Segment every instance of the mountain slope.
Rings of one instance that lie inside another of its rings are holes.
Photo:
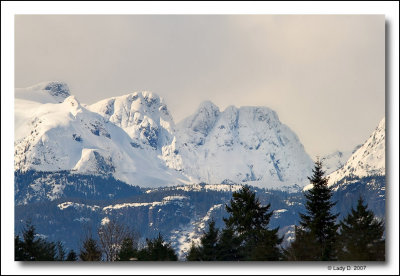
[[[355,153],[362,145],[357,145],[353,150],[345,151],[340,151],[338,150],[330,154],[323,156],[321,159],[323,163],[323,167],[327,175],[343,167],[351,155]]]
[[[246,183],[267,188],[298,185],[303,186],[313,166],[313,162],[304,149],[297,136],[285,125],[280,122],[276,113],[267,107],[245,107],[237,108],[231,105],[222,112],[212,102],[204,102],[193,115],[187,118],[177,126],[176,139],[175,143],[169,151],[174,153],[173,158],[165,158],[166,162],[170,167],[181,171],[191,176],[194,180],[210,183]]]
[[[213,184],[226,183],[237,183],[269,188],[297,188],[305,185],[314,164],[296,135],[285,125],[280,122],[276,112],[266,107],[229,107],[222,111],[211,102],[204,102],[195,113],[176,126],[162,98],[150,92],[135,92],[127,95],[106,99],[91,105],[81,105],[75,97],[71,96],[66,84],[59,82],[49,82],[23,89],[16,89],[15,110],[15,169],[23,171],[29,170],[50,171],[71,170],[80,173],[102,175],[112,174],[116,178],[130,184],[145,187],[153,187],[194,182],[205,182]]]
[[[337,170],[329,175],[329,180],[328,184],[331,185],[345,178],[364,177],[375,175],[385,175],[385,117],[380,122],[378,126],[362,146],[356,150],[352,156],[348,160],[341,169]]]
[[[134,143],[139,147],[149,149],[159,150],[164,146],[171,143],[174,130],[174,122],[162,98],[155,94],[146,91],[144,92],[135,92],[127,95],[109,98],[98,102],[87,107],[90,110],[99,114],[111,122],[120,127],[132,138]]]
[[[100,115],[90,111],[81,105],[74,96],[63,95],[67,97],[60,103],[59,95],[53,100],[54,95],[46,94],[48,85],[34,87],[16,94],[15,105],[15,164],[15,170],[24,171],[28,170],[49,171],[71,170],[81,173],[106,175],[111,174],[118,179],[130,184],[151,187],[169,185],[175,185],[187,180],[176,171],[168,169],[159,159],[148,155],[143,151],[137,148],[126,132]],[[41,97],[39,102],[34,101],[36,95],[42,94],[47,97]]]

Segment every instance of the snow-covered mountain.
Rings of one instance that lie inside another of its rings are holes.
[[[296,184],[303,186],[313,167],[313,162],[304,149],[297,136],[285,125],[280,122],[276,112],[266,107],[243,107],[237,108],[231,105],[221,112],[217,106],[208,101],[201,104],[197,111],[177,125],[176,139],[169,150],[169,158],[164,157],[169,167],[179,170],[190,176],[196,181],[200,181],[208,183],[248,183],[255,186],[274,187],[278,188],[287,185],[292,186]]]
[[[67,85],[60,82],[46,82],[24,89],[15,89],[15,228],[17,234],[26,221],[31,220],[38,229],[38,233],[48,236],[52,240],[61,240],[69,247],[77,251],[77,241],[88,222],[95,228],[108,219],[117,219],[141,233],[143,238],[150,238],[162,233],[183,258],[192,242],[199,240],[209,221],[214,218],[219,228],[223,226],[223,217],[227,217],[225,207],[234,192],[244,183],[260,187],[253,187],[262,204],[270,204],[274,212],[270,224],[271,228],[280,227],[280,235],[286,234],[285,241],[293,237],[293,226],[299,221],[298,214],[304,212],[304,196],[300,190],[269,190],[308,184],[307,177],[311,175],[313,164],[296,135],[286,125],[282,124],[274,111],[265,107],[229,107],[222,111],[211,102],[204,102],[195,113],[176,126],[163,100],[155,94],[147,92],[136,92],[125,96],[110,98],[88,106],[82,104],[70,93]],[[333,211],[345,216],[361,194],[378,217],[385,218],[385,118],[371,136],[344,164],[345,152],[337,152],[326,157],[331,168],[338,165],[342,168],[330,174],[330,185],[334,185],[333,201],[337,203]]]
[[[107,175],[111,174],[116,178],[130,184],[150,187],[168,185],[174,185],[188,181],[182,174],[168,168],[160,159],[149,156],[139,148],[124,130],[100,115],[85,108],[74,96],[70,96],[67,85],[59,82],[48,82],[25,89],[17,89],[15,96],[15,169],[23,171],[29,170],[50,171],[71,170],[79,173]]]
[[[229,107],[222,111],[211,102],[203,102],[195,113],[176,126],[162,98],[151,92],[135,92],[124,96],[108,98],[91,105],[82,105],[75,97],[71,96],[67,85],[61,82],[47,82],[24,89],[15,89],[15,169],[23,171],[31,170],[46,171],[72,170],[78,173],[105,175],[111,174],[116,178],[130,184],[145,187],[151,187],[203,182],[215,184],[224,183],[237,183],[272,188],[285,188],[304,186],[313,166],[313,162],[304,149],[298,138],[286,125],[282,124],[274,111],[266,107]]]
[[[98,113],[111,122],[120,127],[132,138],[136,147],[161,151],[162,147],[171,144],[175,126],[172,118],[162,98],[150,92],[136,92],[122,96],[109,98],[98,102],[87,107],[91,111]]]
[[[350,157],[343,167],[339,169],[329,175],[329,180],[328,184],[331,185],[347,177],[363,177],[375,175],[385,175],[385,117],[380,122],[378,126],[371,135],[362,146],[357,149]]]
[[[326,174],[329,174],[343,167],[351,155],[355,153],[362,145],[357,145],[353,150],[345,151],[340,151],[338,150],[330,154],[321,157],[321,161],[323,162],[323,167],[324,169]]]

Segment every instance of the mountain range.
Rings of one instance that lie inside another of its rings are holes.
[[[269,226],[279,227],[287,245],[293,238],[293,230],[299,219],[298,214],[305,211],[303,191],[309,188],[307,177],[312,175],[313,163],[297,136],[289,127],[281,123],[276,112],[266,107],[228,107],[222,111],[211,102],[205,102],[190,116],[176,125],[162,98],[150,92],[136,92],[103,100],[91,105],[81,104],[70,92],[67,85],[61,82],[48,82],[15,91],[15,230],[17,234],[26,221],[32,221],[40,234],[50,239],[63,241],[67,248],[80,249],[77,243],[82,237],[82,231],[90,225],[94,234],[97,226],[113,218],[139,231],[142,237],[153,237],[161,232],[183,259],[192,241],[198,241],[210,218],[215,219],[217,227],[223,227],[223,219],[227,214],[224,207],[233,193],[244,184],[250,184],[263,205],[270,203],[274,213]],[[378,218],[385,220],[385,118],[368,139],[351,151],[337,151],[322,158],[329,178],[328,184],[334,189],[335,210],[344,217],[361,195]]]
[[[91,105],[81,104],[78,99],[71,95],[67,85],[60,82],[47,82],[24,89],[16,89],[15,96],[15,170],[24,171],[30,170],[51,171],[68,170],[83,174],[112,175],[116,178],[129,184],[144,187],[157,187],[193,183],[240,183],[267,188],[298,187],[304,186],[313,166],[313,161],[306,152],[297,135],[287,126],[279,121],[277,113],[266,107],[229,107],[222,111],[211,102],[203,102],[193,115],[176,125],[162,98],[150,92],[136,92],[123,96],[106,99]]]

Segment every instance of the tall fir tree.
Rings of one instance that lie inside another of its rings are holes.
[[[368,205],[363,202],[362,198],[360,198],[356,207],[356,209],[353,208],[346,218],[343,219],[340,224],[339,248],[339,260],[344,261],[385,261],[385,239],[383,238],[384,230],[384,225],[382,221],[378,221],[372,211],[367,209]]]
[[[306,214],[300,214],[300,226],[295,229],[295,240],[286,251],[288,259],[298,261],[323,261],[336,260],[336,255],[335,244],[337,237],[337,232],[338,226],[336,222],[338,214],[332,214],[332,208],[336,203],[331,202],[332,192],[327,183],[328,179],[323,175],[325,174],[322,168],[322,162],[318,159],[315,164],[313,171],[313,176],[308,178],[313,187],[305,193],[306,203]]]
[[[89,237],[83,243],[83,245],[80,251],[79,258],[83,261],[101,261],[102,257],[102,253],[97,243],[93,238]]]
[[[207,232],[204,231],[202,236],[200,240],[200,244],[197,248],[193,243],[187,257],[187,261],[213,261],[217,260],[217,245],[218,241],[219,229],[215,227],[215,221],[212,219],[209,223]]]
[[[278,237],[278,228],[272,230],[268,229],[268,225],[273,212],[269,210],[271,205],[262,206],[255,193],[250,190],[249,186],[245,185],[238,191],[233,193],[232,198],[229,205],[226,205],[226,209],[230,216],[229,218],[223,218],[227,229],[232,229],[234,234],[241,241],[240,255],[242,255],[244,260],[279,260],[281,257],[281,251],[279,246],[283,239]]]

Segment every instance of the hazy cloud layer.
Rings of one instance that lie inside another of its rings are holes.
[[[47,80],[61,80],[68,83],[74,95],[84,103],[93,103],[101,99],[140,90],[150,90],[162,96],[166,101],[176,121],[190,115],[203,100],[211,100],[222,109],[230,105],[264,105],[276,110],[281,120],[296,132],[312,157],[329,153],[337,149],[348,150],[367,139],[384,115],[385,105],[385,35],[384,16],[378,15],[204,15],[123,15],[16,15],[15,20],[15,87],[23,87]]]

